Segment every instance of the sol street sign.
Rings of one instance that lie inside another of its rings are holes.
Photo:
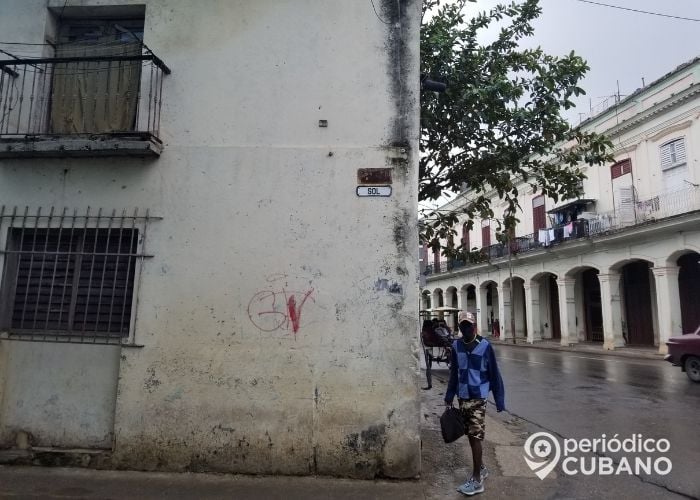
[[[358,186],[356,192],[357,196],[364,197],[387,197],[391,196],[392,192],[392,186]]]

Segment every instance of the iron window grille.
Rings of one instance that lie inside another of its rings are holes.
[[[135,343],[136,302],[141,273],[145,259],[152,256],[145,254],[146,234],[150,218],[148,210],[141,216],[138,209],[127,215],[126,210],[109,212],[99,209],[94,214],[89,208],[83,213],[63,209],[59,212],[52,206],[44,216],[40,207],[31,213],[29,208],[8,210],[3,206],[0,210],[0,238],[5,238],[4,250],[0,253],[3,272],[0,294],[0,331],[7,339],[53,342],[114,344]]]

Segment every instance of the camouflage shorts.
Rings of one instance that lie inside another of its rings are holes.
[[[465,434],[476,439],[483,440],[485,433],[485,425],[486,399],[471,399],[467,400],[459,399],[459,407],[462,413],[465,425]]]

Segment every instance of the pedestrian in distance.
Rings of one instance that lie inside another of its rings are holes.
[[[473,472],[466,482],[458,487],[458,491],[468,496],[484,492],[484,481],[488,475],[488,470],[482,462],[482,442],[485,436],[485,417],[487,400],[489,392],[493,393],[497,411],[501,413],[505,408],[505,388],[497,364],[494,350],[491,344],[476,332],[474,314],[467,312],[461,312],[458,319],[458,325],[463,337],[452,343],[452,356],[450,366],[450,377],[445,397],[446,406],[453,406],[454,397],[457,396],[471,450],[473,465]]]
[[[436,335],[440,338],[442,342],[445,347],[449,347],[454,339],[451,332],[447,326],[446,322],[444,320],[440,320],[437,324],[438,325],[435,329]]]

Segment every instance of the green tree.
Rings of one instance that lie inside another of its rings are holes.
[[[595,165],[610,161],[611,143],[602,136],[572,127],[560,113],[574,106],[570,98],[586,93],[577,85],[589,69],[586,62],[573,52],[561,57],[546,54],[540,48],[521,49],[518,42],[534,34],[532,23],[542,12],[538,0],[499,5],[470,19],[465,19],[464,6],[469,0],[424,0],[421,36],[421,72],[425,78],[446,81],[447,89],[444,93],[422,92],[419,179],[419,200],[435,201],[445,193],[469,192],[469,199],[458,211],[422,210],[422,241],[432,241],[453,234],[459,217],[467,216],[470,227],[475,216],[495,217],[486,193],[493,191],[508,204],[504,214],[497,214],[503,233],[517,224],[518,192],[523,184],[556,200],[577,197],[584,176],[580,166],[584,163]],[[493,23],[501,25],[492,43],[480,44],[477,38]]]

